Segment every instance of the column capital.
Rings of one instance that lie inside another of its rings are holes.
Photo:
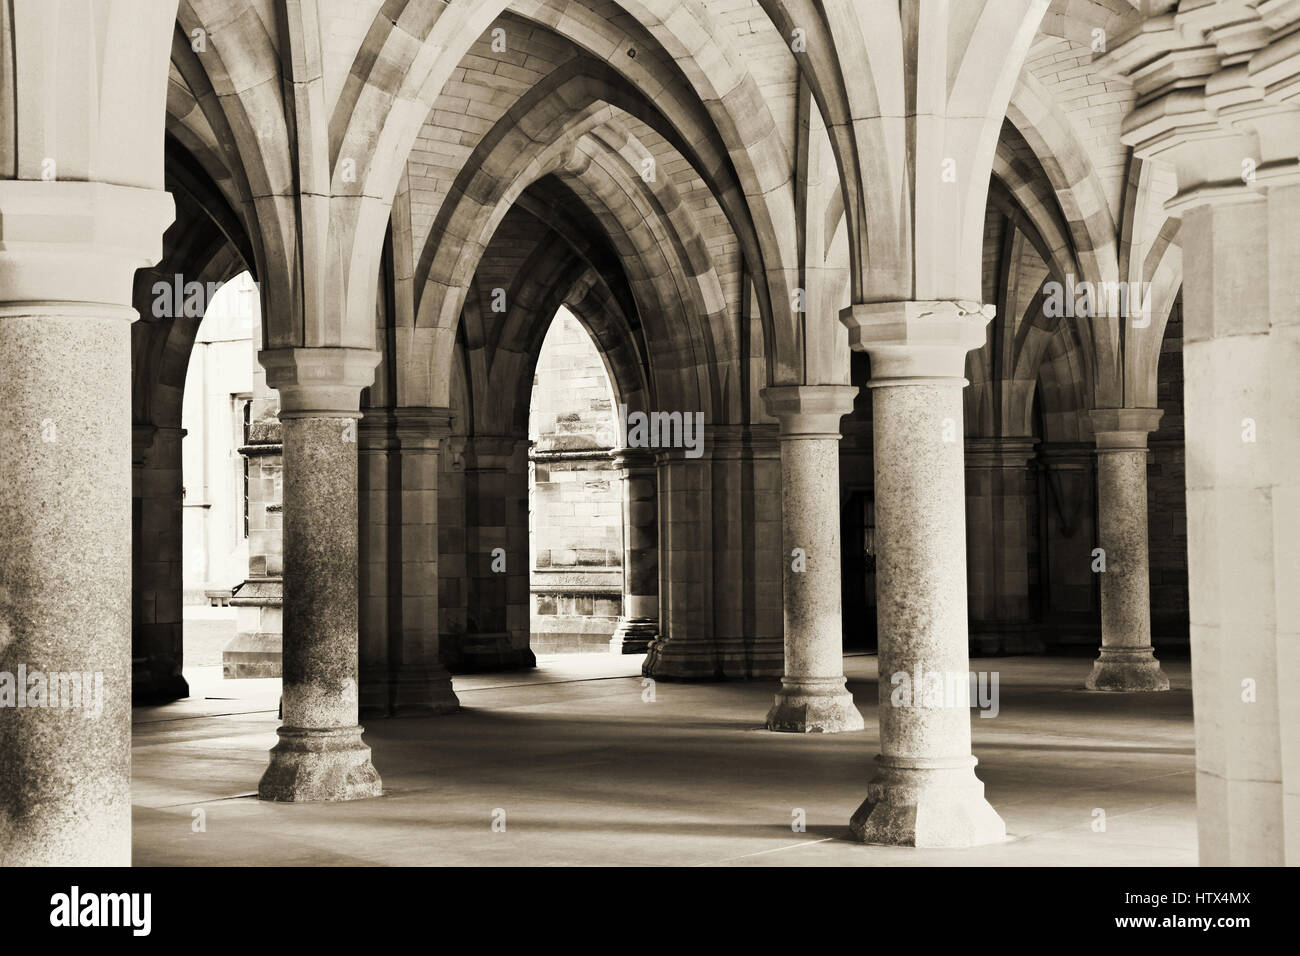
[[[137,469],[151,466],[159,445],[181,441],[188,432],[182,427],[171,425],[160,426],[150,423],[132,423],[132,466]]]
[[[720,423],[709,425],[700,455],[689,455],[688,449],[672,448],[658,450],[660,462],[685,458],[691,460],[706,458],[720,461],[729,460],[778,458],[780,445],[778,434],[779,425],[773,424],[728,424]]]
[[[445,407],[403,406],[391,409],[396,435],[402,448],[419,448],[429,450],[437,450],[440,440],[451,434],[452,409]]]
[[[373,383],[375,368],[382,356],[377,350],[342,347],[292,348],[260,350],[256,358],[265,370],[267,386],[278,391],[280,398],[280,418],[293,417],[345,417],[360,418],[360,391]]]
[[[1293,0],[1258,4],[1230,3],[1180,3],[1165,13],[1147,18],[1096,61],[1103,74],[1130,82],[1138,94],[1138,104],[1124,120],[1121,140],[1143,158],[1158,157],[1171,161],[1178,173],[1179,192],[1165,207],[1175,216],[1192,207],[1213,203],[1250,201],[1259,189],[1300,180],[1300,162],[1296,148],[1300,117],[1295,100],[1300,83],[1300,40],[1291,28],[1300,16],[1300,5]]]
[[[1039,440],[1032,437],[1011,436],[989,438],[971,437],[965,438],[965,462],[968,467],[1024,467],[1036,456]]]
[[[514,454],[520,439],[512,436],[473,435],[468,438],[467,445],[471,455],[471,460],[467,467],[474,470],[493,469],[507,469]]]
[[[1147,434],[1157,429],[1164,410],[1156,408],[1103,408],[1090,410],[1098,451],[1146,450],[1147,444]]]
[[[132,423],[132,460],[133,468],[138,469],[144,468],[148,461],[149,454],[152,449],[155,436],[158,430],[156,426],[149,424]]]
[[[652,471],[656,470],[656,449],[641,447],[618,447],[610,451],[610,457],[614,467],[623,469],[629,472]]]
[[[851,385],[788,385],[764,387],[760,393],[768,413],[779,420],[781,439],[840,439],[840,419],[845,415],[851,413],[859,388]]]
[[[174,200],[166,191],[93,182],[0,180],[0,283],[7,310],[24,303],[76,302],[94,304],[97,317],[107,314],[106,306],[120,306],[123,318],[137,318],[131,307],[135,272],[162,259],[162,235],[175,217]]]
[[[397,447],[394,431],[394,422],[389,408],[362,408],[362,414],[357,426],[358,450],[364,452],[392,451]]]
[[[965,354],[986,342],[986,327],[997,311],[994,305],[964,300],[912,300],[856,304],[842,311],[839,317],[848,329],[851,347],[870,354],[873,376],[867,387],[895,385],[964,382]]]
[[[451,410],[447,408],[402,406],[363,409],[358,431],[362,448],[376,450],[386,448],[392,450],[399,448],[437,450],[440,440],[450,435]]]

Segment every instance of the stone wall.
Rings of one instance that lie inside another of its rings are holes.
[[[1095,448],[1092,442],[1043,442],[1038,447],[1034,464],[1036,485],[1030,522],[1037,534],[1037,569],[1031,594],[1044,645],[1049,648],[1069,645],[1091,649],[1100,645],[1100,592],[1093,551],[1097,546],[1097,485]]]
[[[232,589],[248,576],[251,532],[245,528],[243,501],[243,460],[238,450],[244,443],[243,402],[252,398],[254,377],[258,372],[255,342],[261,331],[256,285],[246,272],[223,286],[209,303],[189,355],[180,422],[184,435],[181,453],[184,494],[184,591],[186,604],[207,605],[207,589]],[[251,523],[255,510],[250,508],[248,517]]]
[[[531,645],[535,653],[607,651],[621,608],[623,582],[620,471],[614,467],[610,456],[617,437],[616,411],[606,370],[589,334],[567,310],[560,309],[544,340],[535,374],[530,410],[531,460],[529,502],[530,519]]]
[[[282,427],[279,418],[280,401],[278,392],[267,385],[266,372],[252,354],[252,395],[248,444],[238,449],[247,461],[249,529],[247,578],[237,585],[230,605],[238,609],[236,637],[223,649],[223,676],[229,678],[282,677],[283,639],[283,458]],[[260,329],[254,329],[254,341],[261,341]]]
[[[1158,368],[1157,385],[1159,406],[1164,412],[1158,428],[1149,438],[1148,499],[1152,631],[1153,645],[1187,645],[1189,630],[1189,607],[1187,557],[1187,526],[1183,400],[1183,340],[1182,302],[1180,295],[1171,313],[1164,337]]]

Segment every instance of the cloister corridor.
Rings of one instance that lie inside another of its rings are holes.
[[[1073,938],[1074,929],[1264,929],[1290,896],[1250,897],[1300,856],[1300,0],[3,0],[0,4],[0,870],[40,928],[150,934],[148,907],[180,938],[244,932],[238,946],[309,945],[298,935],[424,929],[473,897],[498,912],[465,925],[526,929],[522,906],[547,894],[609,913],[689,902],[693,914],[740,921],[721,890],[530,875],[517,892],[492,871],[412,877],[404,867],[890,867],[867,887],[835,873],[745,896],[749,923],[808,930],[822,914],[857,912],[904,931],[964,930],[972,943]],[[989,918],[1011,904],[1054,925]]]

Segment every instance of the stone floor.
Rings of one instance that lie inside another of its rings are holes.
[[[217,666],[187,670],[194,697],[169,706],[136,710],[134,737],[134,860],[137,865],[627,864],[670,865],[1195,865],[1196,847],[1192,709],[1187,662],[1166,664],[1174,689],[1162,695],[1106,695],[1079,691],[1090,662],[1078,659],[1006,658],[978,660],[974,666],[999,672],[1000,710],[996,719],[971,718],[986,795],[1005,818],[1010,839],[998,846],[945,851],[861,846],[847,840],[847,820],[860,801],[878,741],[874,711],[876,658],[846,657],[849,684],[867,719],[865,732],[802,738],[758,729],[776,682],[695,685],[658,682],[651,702],[639,676],[640,656],[591,655],[541,658],[536,672],[456,679],[464,713],[442,718],[373,721],[366,732],[386,788],[383,798],[345,804],[285,805],[261,803],[252,795],[275,737],[278,680],[221,681]],[[1096,807],[1105,811],[1105,832],[1093,831]],[[797,809],[806,816],[806,832],[791,830]],[[196,832],[195,809],[202,809],[205,832]],[[503,810],[505,832],[492,828]]]

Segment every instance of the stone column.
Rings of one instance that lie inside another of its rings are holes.
[[[449,414],[446,409],[403,407],[367,409],[359,426],[360,480],[359,560],[360,706],[362,716],[423,716],[454,711],[459,707],[448,672],[439,659],[437,507],[438,442],[448,432]]]
[[[466,469],[466,564],[468,575],[466,632],[445,657],[455,672],[507,670],[534,667],[537,661],[527,643],[530,601],[528,563],[527,475],[526,439],[521,452],[519,439],[509,436],[473,436],[468,443]]]
[[[712,610],[713,580],[713,535],[709,519],[712,494],[712,477],[708,459],[688,459],[681,449],[661,449],[656,452],[658,480],[660,627],[658,637],[650,644],[642,671],[648,678],[678,680],[715,679],[721,676],[722,667],[715,641]]]
[[[453,434],[441,442],[438,504],[439,608],[440,659],[454,671],[456,659],[468,628],[468,571],[467,518],[468,486],[466,470],[466,441],[465,436]]]
[[[529,494],[530,441],[526,436],[514,439],[506,462],[505,489],[506,546],[508,555],[506,627],[511,658],[524,668],[536,666],[536,659],[531,647],[532,596],[531,591]]]
[[[1167,16],[1151,17],[1101,58],[1103,68],[1134,83],[1139,105],[1124,119],[1124,140],[1139,158],[1171,162],[1180,189],[1164,208],[1182,221],[1177,237],[1183,253],[1185,412],[1190,636],[1196,735],[1198,848],[1204,866],[1300,864],[1300,698],[1293,691],[1300,668],[1300,593],[1295,585],[1300,548],[1300,274],[1295,266],[1300,243],[1300,51],[1295,43],[1300,11],[1291,3],[1207,4],[1183,1]]]
[[[782,583],[782,511],[780,503],[781,445],[777,424],[757,424],[746,426],[715,426],[712,487],[714,626],[724,679],[779,678],[785,671]]]
[[[1098,543],[1106,559],[1100,582],[1101,598],[1102,648],[1084,685],[1090,690],[1115,691],[1168,691],[1169,683],[1153,653],[1151,635],[1148,540],[1147,434],[1156,428],[1163,411],[1151,408],[1095,409],[1091,413],[1097,445]]]
[[[86,182],[4,180],[0,182],[0,423],[0,761],[0,865],[129,865],[131,858],[131,674],[132,446],[130,324],[138,316],[131,307],[134,272],[160,259],[163,231],[174,215],[172,196],[158,190]]]
[[[450,434],[451,411],[445,408],[401,407],[392,410],[399,449],[400,524],[401,534],[399,586],[397,604],[400,615],[399,654],[390,661],[391,713],[395,716],[421,716],[453,712],[461,706],[451,684],[451,676],[440,660],[439,602],[438,485],[440,442]]]
[[[850,385],[766,387],[761,394],[769,413],[780,421],[780,432],[784,642],[785,662],[780,690],[765,720],[768,730],[794,732],[838,732],[864,729],[864,721],[847,689],[843,671],[843,640],[841,610],[839,445],[839,420],[851,411],[858,389]]]
[[[161,704],[190,696],[183,674],[183,494],[181,444],[186,430],[173,426],[135,425],[133,429],[132,629],[132,700],[139,704]]]
[[[261,799],[283,801],[340,801],[380,795],[382,787],[358,722],[358,593],[357,426],[360,390],[371,383],[378,352],[346,348],[285,348],[259,352],[269,386],[280,391],[284,454],[283,505],[283,725],[258,791]]]
[[[779,451],[775,428],[709,424],[703,454],[694,458],[678,448],[658,449],[659,505],[660,633],[647,652],[642,674],[658,679],[685,680],[750,679],[779,676],[783,671],[780,596],[780,515],[776,500],[780,476]]]
[[[1196,741],[1198,842],[1202,866],[1300,866],[1300,651],[1300,379],[1300,278],[1294,253],[1300,249],[1300,169],[1292,167],[1293,179],[1274,183],[1262,197],[1242,186],[1217,196],[1194,197],[1182,211],[1186,282],[1184,296],[1189,608]]]
[[[399,573],[393,566],[392,553],[400,544],[391,462],[398,450],[389,408],[366,408],[357,426],[358,450],[358,546],[359,712],[362,719],[389,716],[391,712],[389,660],[400,640],[400,610],[397,624],[391,623],[400,586],[390,598],[390,578]]]
[[[969,606],[972,649],[985,654],[1042,653],[1044,646],[1030,601],[1029,464],[1035,454],[1036,438],[1000,437],[996,438],[970,438],[966,440],[967,544],[970,593]]]
[[[610,642],[611,652],[627,654],[644,653],[658,635],[659,621],[658,489],[657,468],[652,451],[639,448],[620,448],[614,453],[613,464],[621,470],[623,509],[623,611]]]
[[[1006,836],[1003,822],[983,796],[983,783],[974,775],[967,679],[969,673],[962,425],[965,353],[983,343],[992,307],[969,302],[931,301],[856,305],[842,313],[853,346],[870,354],[878,559],[877,569],[881,753],[864,802],[851,820],[851,832],[862,842],[928,847],[960,847],[1000,841]]]

